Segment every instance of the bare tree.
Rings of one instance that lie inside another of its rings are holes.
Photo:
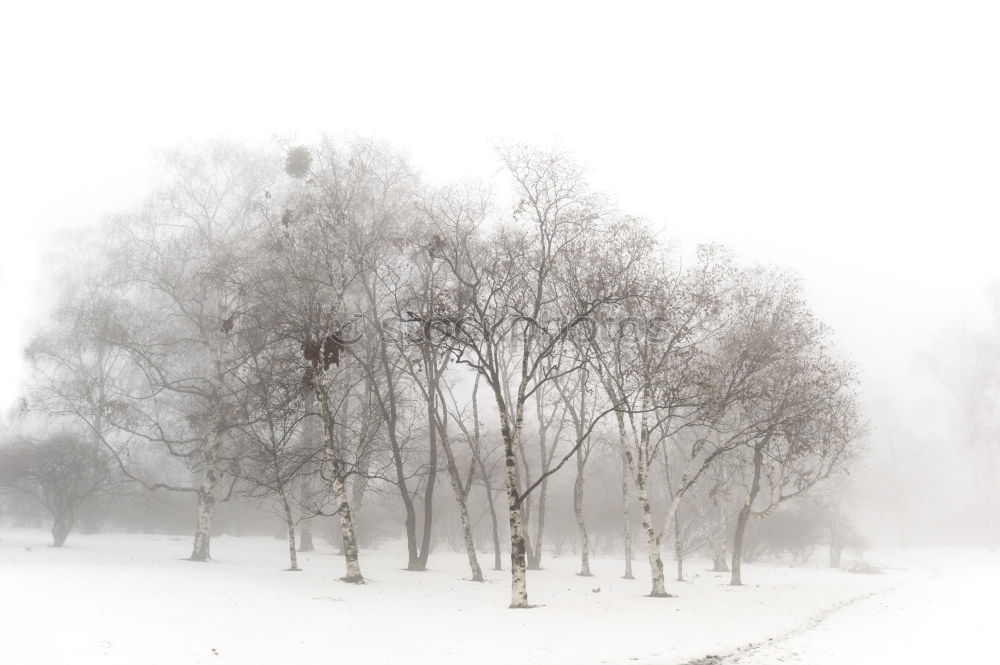
[[[250,350],[248,362],[235,378],[244,384],[239,406],[242,410],[239,429],[246,443],[233,472],[242,480],[242,493],[249,497],[273,501],[277,513],[286,525],[290,570],[299,571],[295,532],[300,519],[314,516],[316,509],[304,509],[300,501],[315,506],[318,502],[316,496],[303,496],[303,490],[314,485],[309,481],[319,470],[323,449],[304,436],[304,420],[310,415],[305,407],[306,395],[311,393],[296,376],[295,348],[271,343],[267,336],[268,325],[246,326],[242,333]]]
[[[20,436],[0,446],[0,488],[26,495],[32,498],[48,512],[52,519],[51,533],[54,547],[62,547],[76,524],[80,511],[88,503],[109,495],[119,487],[120,479],[107,452],[101,449],[96,452],[92,440],[67,429],[39,439]]]
[[[30,410],[69,424],[91,441],[95,465],[103,465],[103,456],[114,452],[116,456],[122,451],[123,442],[113,427],[113,419],[121,413],[127,401],[127,381],[132,368],[124,351],[108,341],[118,336],[116,329],[126,317],[125,312],[127,305],[115,288],[115,278],[102,263],[107,257],[108,244],[101,242],[101,236],[92,233],[74,235],[72,247],[68,247],[62,278],[64,286],[55,309],[46,327],[32,339],[25,352],[32,368],[31,382],[25,403]],[[96,530],[103,506],[95,500],[86,504],[80,517],[84,529]]]
[[[138,212],[123,216],[108,230],[121,240],[114,259],[124,278],[122,287],[134,309],[113,343],[126,352],[144,380],[142,389],[132,389],[127,414],[114,423],[134,441],[150,442],[180,459],[199,477],[195,485],[142,481],[148,488],[192,492],[199,502],[191,561],[209,560],[212,517],[227,464],[235,458],[233,433],[237,386],[230,379],[245,360],[233,342],[234,323],[247,305],[241,272],[247,269],[259,208],[275,175],[274,161],[229,143],[216,143],[194,152],[173,152],[165,158],[169,180]]]
[[[831,358],[827,351],[828,330],[814,318],[805,305],[797,283],[780,274],[758,273],[759,279],[746,282],[744,296],[747,325],[740,327],[739,358],[767,358],[765,369],[754,375],[736,408],[755,423],[753,435],[747,437],[741,450],[748,472],[747,487],[737,520],[732,550],[731,585],[740,585],[744,535],[749,520],[770,515],[785,501],[804,495],[819,483],[843,469],[856,453],[862,432],[855,405],[854,390],[855,379],[850,367]],[[767,502],[762,508],[756,501],[765,488]]]

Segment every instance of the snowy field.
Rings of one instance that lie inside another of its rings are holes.
[[[742,665],[772,665],[776,663],[819,665],[853,663],[910,664],[997,663],[996,631],[1000,623],[1000,552],[967,551],[908,552],[912,560],[920,561],[927,572],[918,583],[905,584],[889,593],[877,594],[810,622],[782,638],[753,648],[728,661]]]
[[[47,548],[47,532],[9,529],[0,532],[0,649],[5,665],[109,663],[148,664],[229,663],[240,665],[288,662],[518,664],[683,663],[713,654],[735,663],[949,662],[953,655],[974,655],[996,627],[995,599],[1000,593],[1000,555],[981,553],[908,553],[909,559],[872,555],[868,561],[888,567],[884,575],[853,574],[817,566],[793,567],[776,562],[747,565],[744,588],[729,588],[726,575],[708,572],[706,560],[689,561],[689,582],[670,584],[674,599],[643,598],[648,584],[637,561],[638,580],[620,580],[621,562],[609,559],[594,560],[594,578],[577,577],[575,557],[548,558],[546,570],[529,573],[530,610],[508,610],[508,573],[490,571],[485,585],[465,581],[464,555],[439,550],[432,555],[433,571],[417,573],[401,571],[402,551],[392,546],[364,552],[363,566],[370,583],[358,587],[341,583],[343,560],[328,549],[302,555],[303,572],[285,572],[284,544],[278,539],[220,537],[213,541],[214,563],[200,564],[182,560],[190,545],[188,538],[121,534],[74,535],[65,549]]]

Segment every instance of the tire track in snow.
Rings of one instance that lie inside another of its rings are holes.
[[[893,585],[874,591],[863,593],[838,602],[818,612],[803,623],[776,636],[757,642],[751,642],[744,646],[723,654],[711,654],[685,662],[681,665],[736,665],[766,648],[781,648],[782,644],[795,637],[814,629],[831,616],[868,599],[893,593],[915,584],[924,584],[934,580],[940,575],[940,571],[933,567],[903,559],[896,560],[925,569],[927,574],[918,579],[905,580]]]

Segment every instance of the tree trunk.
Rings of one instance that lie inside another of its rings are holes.
[[[216,490],[219,478],[217,455],[218,439],[217,434],[213,432],[209,437],[204,454],[204,467],[203,477],[198,492],[198,506],[197,523],[192,553],[189,560],[202,562],[211,560],[210,550],[211,525],[214,508],[216,501]]]
[[[648,562],[650,566],[652,582],[650,597],[670,597],[665,588],[664,569],[660,553],[660,544],[655,532],[647,490],[644,481],[640,481],[637,485],[642,525],[646,538]]]
[[[435,413],[435,419],[431,426],[437,425],[440,429],[441,445],[446,457],[447,468],[452,487],[459,507],[465,546],[473,581],[480,582],[484,581],[483,573],[479,564],[474,542],[466,495],[462,482],[462,478],[458,469],[444,423],[439,423]]]
[[[292,512],[289,504],[283,493],[281,495],[283,510],[287,528],[288,544],[290,563],[289,571],[296,571],[300,570],[297,561],[295,531],[295,524]]]
[[[365,493],[368,487],[368,477],[372,460],[373,451],[370,442],[370,434],[375,418],[372,417],[372,388],[371,377],[366,372],[364,384],[364,399],[360,401],[364,414],[359,439],[362,447],[356,461],[356,472],[351,483],[351,505],[356,537],[359,543],[364,543],[367,535],[362,518],[362,511],[364,507]]]
[[[419,570],[419,555],[416,532],[416,516],[415,509],[404,480],[405,476],[402,465],[401,456],[396,463],[397,473],[397,482],[404,507],[405,515],[404,524],[406,532],[408,553],[407,570]]]
[[[523,530],[522,534],[526,555],[526,559],[529,565],[534,556],[529,526],[531,522],[533,503],[533,495],[527,495],[519,505]],[[518,451],[522,466],[521,469],[523,473],[524,477],[530,477],[530,467],[522,446]],[[518,492],[525,489],[518,484]],[[520,475],[518,475],[518,483],[520,483]]]
[[[529,608],[526,584],[526,541],[519,497],[519,481],[517,473],[517,449],[520,444],[520,425],[515,425],[514,432],[510,432],[509,426],[504,422],[505,464],[505,480],[508,504],[511,545],[511,608]],[[501,411],[502,421],[506,419]]]
[[[530,567],[530,562],[534,556],[534,551],[530,534],[530,530],[528,526],[530,523],[530,504],[525,507],[524,503],[528,503],[526,500],[522,505],[523,509],[521,513],[522,525],[522,537],[524,545],[527,565]]]
[[[302,424],[302,444],[305,449],[313,449],[319,442],[321,435],[321,419],[315,415],[316,397],[315,390],[309,390],[306,396],[304,406],[304,418]],[[304,516],[299,523],[298,552],[310,552],[314,551],[312,528],[312,517]],[[310,494],[312,487],[312,478],[304,478],[298,483],[299,505],[305,507],[310,505]],[[307,508],[304,512],[308,515],[310,511]]]
[[[716,549],[713,554],[713,572],[730,572],[730,570],[726,560],[726,556],[725,545],[723,544],[720,548]]]
[[[499,519],[497,513],[490,480],[481,461],[479,463],[482,474],[491,520],[491,526],[494,555],[494,570],[498,571],[502,570],[502,550],[499,531]]]
[[[480,453],[480,428],[478,404],[478,392],[480,375],[476,374],[472,395],[473,423],[473,453],[480,470],[484,485],[491,521],[494,556],[494,570],[498,571],[502,570],[502,553],[499,530],[499,522],[494,499],[492,485]]]
[[[674,536],[675,540],[674,545],[677,570],[677,582],[684,582],[683,571],[684,553],[682,535],[682,530],[680,524],[680,516],[679,511],[675,514],[674,521]]]
[[[460,487],[456,485],[455,489],[457,499],[459,503],[461,521],[462,525],[465,547],[470,567],[470,571],[472,576],[472,581],[479,582],[484,582],[482,570],[479,563],[472,532],[471,523],[466,499]]]
[[[530,551],[530,557],[528,561],[528,568],[531,570],[541,570],[542,545],[544,533],[546,509],[547,487],[547,480],[543,480],[539,488],[540,492],[538,506],[536,539]]]
[[[627,444],[624,421],[624,416],[620,411],[616,411],[619,427],[620,444],[622,448],[622,503],[625,570],[623,578],[630,580],[634,579],[632,568],[633,552],[633,541],[629,505],[628,477],[629,473],[629,467],[625,452]]]
[[[754,473],[750,489],[738,517],[734,539],[731,563],[731,585],[736,586],[742,585],[741,572],[741,564],[743,556],[743,546],[746,527],[752,514],[752,507],[760,488],[760,478],[763,461],[763,446],[758,445],[755,449],[754,456]]]
[[[581,568],[578,575],[588,577],[592,575],[589,564],[589,546],[588,535],[584,518],[584,508],[583,504],[584,494],[584,468],[582,451],[579,447],[576,452],[577,464],[577,476],[574,485],[574,508],[581,546]]]
[[[665,588],[664,569],[660,551],[660,541],[656,534],[648,495],[647,482],[650,464],[650,455],[647,451],[649,446],[649,429],[647,425],[648,411],[643,410],[640,439],[638,448],[639,452],[635,477],[640,508],[642,526],[646,537],[648,562],[651,570],[651,586],[650,597],[670,597]],[[650,403],[650,390],[647,386],[644,390],[643,401],[644,406]],[[627,461],[630,456],[627,446],[625,450]]]
[[[299,539],[298,552],[310,552],[314,551],[314,547],[312,531],[312,521],[310,517],[302,520],[299,527]]]
[[[729,572],[729,568],[726,561],[726,548],[728,524],[727,503],[728,505],[728,493],[722,488],[720,484],[716,491],[714,499],[718,510],[718,521],[713,540],[713,572]]]
[[[518,499],[518,489],[514,477],[514,462],[513,458],[508,458],[507,465],[508,470],[507,474],[509,517],[511,536],[511,563],[512,585],[511,608],[529,608],[526,586],[526,561],[525,538]]]
[[[190,560],[202,562],[210,560],[211,523],[216,502],[216,489],[221,476],[218,455],[222,442],[221,436],[225,429],[225,419],[226,405],[223,397],[225,381],[224,363],[226,342],[225,335],[219,322],[225,320],[228,308],[219,292],[219,285],[206,282],[204,286],[209,289],[207,297],[211,300],[215,319],[211,325],[208,340],[212,364],[211,397],[210,402],[214,417],[214,421],[203,442],[202,461],[204,466],[202,480],[198,490],[198,510],[196,530]],[[210,223],[208,231],[211,238],[212,230]]]
[[[341,530],[341,535],[346,567],[346,575],[340,579],[348,583],[363,584],[364,580],[360,567],[358,550],[354,532],[353,520],[341,463],[334,439],[333,421],[326,389],[322,375],[317,369],[313,374],[317,398],[320,404],[323,429],[325,451],[331,466],[331,485],[338,508]]]
[[[533,548],[529,548],[528,569],[533,570],[540,570],[543,547],[547,500],[547,488],[548,482],[546,474],[549,468],[548,460],[547,439],[548,425],[542,414],[542,392],[537,392],[537,412],[539,427],[539,444],[541,472],[543,477],[542,483],[539,487],[539,494],[536,537]]]
[[[211,560],[210,548],[211,528],[211,520],[215,501],[214,484],[203,483],[198,493],[198,510],[197,523],[192,552],[189,560],[202,562]]]
[[[332,474],[332,486],[339,509],[338,513],[340,518],[341,535],[346,566],[346,573],[342,580],[349,583],[362,584],[364,580],[360,568],[358,551],[354,533],[351,512],[339,459],[334,457],[331,461],[333,467]]]
[[[433,519],[433,497],[436,479],[437,465],[437,439],[435,426],[436,412],[435,402],[432,396],[428,401],[429,444],[428,473],[424,492],[423,513],[423,526],[420,550],[417,561],[417,570],[422,571],[426,570],[427,562],[430,553]]]
[[[391,355],[384,334],[381,334],[379,340],[380,345],[379,352],[382,368],[382,378],[386,382],[384,395],[375,382],[371,383],[373,392],[383,417],[385,429],[390,446],[395,470],[397,488],[404,506],[405,516],[404,523],[407,540],[407,571],[424,570],[420,565],[420,556],[417,539],[416,514],[413,499],[407,486],[403,455],[397,435],[396,377],[395,370],[390,362]],[[372,302],[376,301],[372,295]],[[374,371],[373,367],[368,371]]]
[[[829,549],[830,567],[835,568],[839,568],[841,564],[841,558],[843,546],[843,540],[841,536],[841,530],[838,522],[839,516],[834,515],[834,523],[830,530],[830,542]]]
[[[59,548],[63,546],[72,530],[75,519],[71,510],[57,510],[56,512],[51,530],[53,541],[52,547]]]
[[[734,537],[731,562],[731,578],[730,585],[737,586],[742,585],[741,574],[741,564],[745,530],[750,516],[750,504],[745,504],[741,509],[738,518]]]
[[[467,556],[469,560],[470,569],[473,582],[484,582],[484,577],[478,559],[473,536],[467,503],[463,493],[460,500],[460,510],[464,539]]]
[[[522,369],[522,378],[518,390],[512,419],[500,385],[494,381],[492,386],[501,424],[501,432],[504,445],[505,485],[508,506],[510,535],[511,583],[511,599],[510,608],[529,608],[526,580],[526,535],[521,511],[520,482],[517,465],[522,443],[522,433],[526,383],[524,369]]]
[[[364,506],[365,491],[367,487],[368,480],[366,477],[369,471],[370,459],[370,453],[365,452],[357,461],[357,473],[353,477],[350,485],[351,491],[351,503],[356,534],[360,541],[364,542],[368,530],[364,528],[362,516],[362,510]]]

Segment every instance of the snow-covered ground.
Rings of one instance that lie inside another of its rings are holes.
[[[73,535],[65,549],[49,549],[45,531],[0,530],[0,660],[4,665],[112,663],[181,665],[207,663],[242,665],[315,662],[483,664],[497,662],[545,665],[607,663],[679,664],[713,654],[737,663],[923,662],[929,651],[918,646],[922,639],[941,647],[939,662],[954,662],[952,655],[977,652],[998,617],[992,602],[1000,591],[1000,556],[978,553],[914,555],[910,561],[872,555],[868,560],[889,567],[885,575],[853,574],[821,567],[760,563],[744,568],[745,588],[729,588],[726,575],[708,572],[704,559],[688,562],[689,582],[670,584],[674,599],[650,599],[641,559],[635,565],[639,580],[622,581],[620,560],[596,558],[593,578],[577,577],[575,557],[547,558],[546,570],[529,573],[530,610],[508,610],[509,573],[489,571],[487,584],[469,583],[463,554],[436,550],[428,573],[402,571],[403,550],[389,545],[363,553],[362,567],[370,582],[362,587],[340,583],[344,562],[323,542],[320,551],[301,556],[302,573],[285,572],[287,553],[280,539],[220,537],[213,540],[214,563],[187,562],[188,538],[123,534]]]
[[[996,633],[1000,623],[1000,552],[914,552],[911,557],[926,567],[927,572],[920,582],[904,585],[890,593],[879,594],[852,604],[779,639],[735,655],[723,662],[744,665],[802,664],[806,665],[886,663],[910,664],[993,663],[1000,661],[1000,650],[996,643]]]

